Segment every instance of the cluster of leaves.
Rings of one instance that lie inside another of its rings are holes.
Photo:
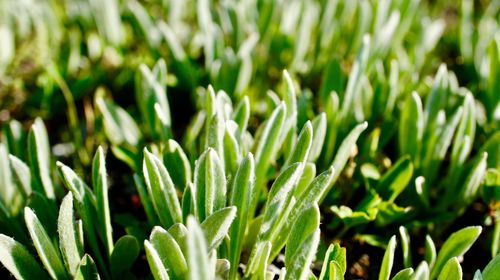
[[[442,0],[431,6],[420,0],[350,1],[221,1],[217,5],[208,0],[190,1],[53,1],[0,1],[0,94],[5,97],[0,105],[14,115],[58,118],[57,107],[64,107],[68,124],[59,136],[51,126],[51,139],[67,142],[51,146],[44,122],[38,117],[27,135],[21,122],[11,119],[3,126],[0,155],[0,261],[16,278],[105,279],[151,275],[156,279],[274,279],[341,279],[348,271],[348,248],[351,241],[386,248],[379,272],[379,279],[462,279],[461,259],[481,234],[488,237],[479,244],[491,252],[491,263],[478,266],[475,279],[498,279],[500,235],[500,139],[499,124],[500,6],[497,1],[475,5],[472,0],[460,1],[458,28],[445,31],[445,18],[430,19],[448,7]],[[139,212],[117,213],[117,198],[107,193],[110,186],[119,193],[136,193]],[[399,230],[403,263],[400,272],[391,274],[396,251],[396,237],[389,237]],[[409,237],[427,234],[423,259],[415,268],[411,258],[423,257]],[[191,100],[196,112],[185,130],[180,121],[187,113],[175,107]],[[461,53],[453,62],[445,50],[434,48],[440,43]],[[462,218],[478,205],[486,209],[469,220]],[[25,102],[15,97],[31,91]],[[135,93],[135,102],[129,103],[131,87]],[[105,166],[105,150],[113,165]],[[69,161],[73,169],[58,161]],[[447,236],[455,228],[465,228]]]

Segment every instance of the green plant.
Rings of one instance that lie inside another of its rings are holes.
[[[98,279],[139,278],[172,279],[317,279],[365,278],[396,279],[468,279],[477,268],[474,279],[498,279],[500,232],[500,151],[498,78],[500,7],[496,1],[389,1],[266,1],[93,1],[56,0],[42,2],[0,1],[0,119],[2,127],[0,149],[0,261],[15,278]],[[370,267],[356,272],[363,255],[370,257]],[[492,260],[474,257],[488,249]]]

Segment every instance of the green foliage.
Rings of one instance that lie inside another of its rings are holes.
[[[410,279],[457,279],[474,274],[474,279],[499,279],[500,217],[500,81],[500,5],[495,1],[345,1],[213,1],[209,0],[165,1],[68,0],[64,1],[0,1],[0,263],[17,279],[145,279],[338,279],[349,278]],[[473,260],[479,252],[493,259]],[[367,256],[371,266],[362,267]]]

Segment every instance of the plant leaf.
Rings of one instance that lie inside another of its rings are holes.
[[[50,171],[50,148],[46,129],[41,118],[37,118],[31,128],[28,137],[28,148],[29,160],[32,173],[33,173],[34,185],[38,191],[45,194],[51,200],[55,199],[55,193]]]
[[[320,218],[319,209],[317,205],[313,205],[299,216],[293,226],[286,246],[285,255],[285,263],[287,270],[286,279],[307,279],[310,265],[314,257],[319,244],[320,232],[319,228]]]
[[[179,244],[170,233],[164,230],[163,228],[157,226],[154,227],[150,237],[150,241],[153,247],[160,258],[164,266],[168,271],[172,271],[172,275],[174,279],[181,279],[185,278],[188,272],[187,267],[187,263],[183,253]]]
[[[74,280],[99,280],[100,278],[99,274],[98,273],[97,268],[91,256],[87,254],[85,254],[85,255],[81,260],[78,267]]]
[[[482,230],[481,226],[471,226],[460,230],[454,233],[446,240],[437,256],[436,262],[431,272],[431,278],[435,278],[442,269],[448,260],[454,257],[459,257],[469,250],[469,249],[479,236]]]
[[[110,256],[110,263],[111,273],[114,278],[118,279],[121,275],[129,270],[132,266],[139,255],[139,244],[137,240],[134,236],[129,235],[125,235],[120,238],[116,243],[114,248]]]
[[[488,264],[485,268],[482,273],[482,278],[485,280],[490,280],[499,279],[500,275],[500,254],[497,254]]]
[[[0,234],[0,261],[5,268],[17,279],[21,280],[38,279],[50,279],[47,274],[23,245],[10,237]]]
[[[462,269],[456,257],[453,257],[445,264],[439,275],[438,280],[461,280],[462,278]]]
[[[144,176],[149,193],[152,198],[153,204],[160,220],[164,226],[168,227],[175,223],[182,222],[182,212],[175,188],[166,168],[160,160],[154,155],[145,149],[144,154],[143,170]]]
[[[189,277],[188,278],[192,280],[201,280],[211,278],[211,274],[209,272],[209,259],[207,249],[207,244],[202,230],[198,223],[194,217],[190,216],[187,220],[187,228],[188,232],[187,237],[187,247],[188,249],[187,260]]]
[[[144,243],[145,250],[147,259],[153,276],[155,280],[168,280],[170,279],[167,273],[167,271],[165,267],[162,262],[161,258],[156,250],[151,243],[147,240],[145,240]]]
[[[59,250],[55,247],[50,238],[43,227],[33,211],[30,208],[26,207],[24,213],[25,221],[31,238],[42,262],[52,278],[57,279],[67,279],[68,275],[64,266]]]
[[[222,208],[206,218],[201,225],[202,230],[204,231],[209,250],[216,249],[219,244],[228,233],[230,227],[236,215],[237,208],[233,206],[230,207]]]
[[[383,260],[381,266],[379,274],[379,280],[388,280],[390,277],[391,272],[394,260],[394,257],[396,245],[396,236],[392,236],[387,246],[387,248],[384,254]]]
[[[73,202],[73,197],[70,191],[64,198],[60,206],[58,221],[59,243],[62,256],[70,274],[74,276],[77,271],[83,254],[78,237],[76,229],[76,223],[74,219]]]
[[[94,189],[96,196],[96,200],[97,206],[96,208],[98,217],[99,225],[98,229],[106,247],[107,252],[109,256],[113,250],[113,239],[111,221],[108,197],[108,188],[107,175],[105,163],[105,158],[103,150],[100,145],[93,159],[92,172],[92,180]]]

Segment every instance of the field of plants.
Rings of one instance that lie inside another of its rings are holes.
[[[269,279],[330,280],[347,279],[500,280],[500,0],[0,0],[0,279],[194,279]]]

